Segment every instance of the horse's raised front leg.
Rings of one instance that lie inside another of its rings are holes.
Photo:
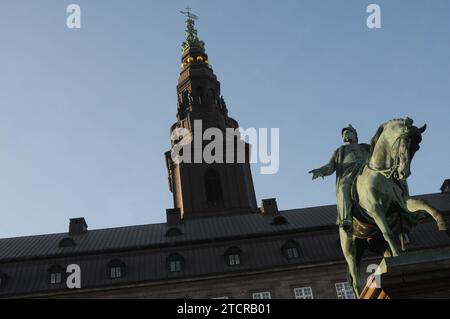
[[[446,231],[447,227],[444,219],[442,215],[438,211],[423,200],[410,198],[406,200],[407,211],[411,212],[424,211],[431,215],[433,217],[437,224],[439,231]]]
[[[399,249],[398,249],[396,244],[393,239],[394,237],[392,231],[389,226],[386,219],[385,214],[381,208],[377,207],[372,211],[368,211],[369,215],[373,218],[375,222],[383,236],[383,237],[388,244],[391,251],[393,257],[401,255],[400,254]]]

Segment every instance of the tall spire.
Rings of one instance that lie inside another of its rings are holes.
[[[186,24],[185,36],[185,40],[181,46],[183,53],[191,48],[195,48],[200,50],[204,52],[205,50],[205,43],[201,40],[198,37],[197,31],[195,27],[195,20],[198,20],[198,16],[191,12],[191,8],[187,7],[184,11],[179,12],[187,17]]]
[[[256,199],[250,167],[250,145],[242,141],[239,137],[239,123],[228,115],[228,110],[221,92],[220,84],[208,60],[203,41],[198,38],[195,26],[196,15],[187,8],[182,14],[187,17],[186,26],[186,40],[182,46],[181,68],[177,88],[178,105],[177,110],[177,121],[171,126],[170,133],[172,150],[182,147],[189,161],[179,163],[173,160],[171,150],[165,153],[169,179],[169,187],[173,195],[175,210],[170,211],[168,216],[175,215],[179,219],[225,214],[257,212]],[[203,136],[204,132],[210,128],[214,128],[221,131],[226,138],[219,141],[218,137],[214,136],[214,140],[218,158],[212,163],[204,161],[202,154],[209,149],[210,145]],[[245,161],[237,161],[238,148],[243,142],[245,149]],[[200,160],[196,160],[195,154],[200,154]]]

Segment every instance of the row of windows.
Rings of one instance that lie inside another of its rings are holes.
[[[121,260],[116,259],[109,262],[107,266],[107,274],[110,279],[115,279],[125,277],[126,273],[126,265]],[[66,273],[65,269],[59,265],[53,265],[49,270],[49,283],[54,285],[63,283],[65,281]]]
[[[107,264],[107,276],[112,279],[122,278],[126,276],[126,264],[120,260],[114,259]],[[167,257],[166,262],[167,272],[174,273],[183,271],[185,267],[185,260],[183,256],[177,253],[172,253]],[[243,264],[243,252],[237,247],[231,247],[225,251],[224,256],[226,265],[230,267],[238,266]],[[300,258],[300,251],[299,244],[293,240],[288,240],[282,247],[282,252],[286,259],[293,260]],[[65,280],[66,270],[59,265],[53,265],[49,270],[48,282],[51,284],[60,284]],[[6,276],[2,276],[0,272],[0,289],[6,284]]]
[[[336,294],[338,299],[355,299],[355,295],[349,283],[347,282],[340,282],[335,284]],[[293,289],[293,297],[296,299],[314,299],[314,295],[313,292],[312,287],[299,287]],[[251,294],[253,299],[272,299],[272,295],[271,291],[260,291],[258,292],[254,292]],[[215,297],[211,299],[229,299],[229,296],[223,296],[219,297]]]
[[[335,286],[337,297],[339,299],[355,299],[355,295],[350,284],[347,282],[337,282]],[[111,279],[122,278],[125,274],[125,266],[120,260],[115,260],[108,264],[109,276]],[[65,274],[60,266],[56,265],[49,270],[49,284],[62,284]],[[313,291],[311,287],[299,287],[293,289],[293,294],[295,299],[314,299]],[[252,299],[271,299],[272,295],[270,291],[260,291],[258,292],[252,292]],[[169,263],[170,271],[173,272],[180,271],[182,264],[178,260]],[[0,273],[0,289],[6,284],[6,276]],[[232,259],[234,263],[239,264],[240,262],[238,255],[230,255],[230,262]],[[227,295],[222,297],[216,297],[212,299],[229,299]]]
[[[226,264],[231,267],[241,265],[243,262],[243,254],[241,250],[237,247],[231,247],[226,251],[224,255]],[[286,259],[291,260],[299,259],[301,255],[300,254],[300,249],[299,244],[295,241],[289,239],[282,247],[282,252]],[[175,253],[170,255],[167,259],[167,263],[169,272],[178,272],[183,270],[185,262],[183,256]]]

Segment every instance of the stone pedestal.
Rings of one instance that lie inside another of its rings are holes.
[[[398,257],[386,258],[382,260],[376,273],[379,275],[379,280],[374,276],[368,283],[361,294],[361,299],[413,299],[450,298],[450,248],[444,248],[440,249],[438,248],[431,251],[405,253]],[[378,281],[379,287],[376,286]]]

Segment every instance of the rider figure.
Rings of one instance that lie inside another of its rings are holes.
[[[337,149],[334,153],[329,163],[322,167],[311,171],[314,179],[331,175],[336,171],[336,185],[337,207],[338,214],[337,221],[337,225],[346,232],[352,232],[352,206],[351,191],[352,185],[360,169],[366,162],[369,156],[370,146],[367,144],[358,144],[358,138],[357,131],[350,125],[342,129],[341,135],[345,144]]]
[[[339,234],[342,251],[349,267],[349,281],[358,297],[359,292],[358,290],[359,284],[358,279],[355,281],[351,279],[359,277],[355,258],[356,254],[356,250],[353,239],[353,229],[352,202],[351,193],[352,185],[361,168],[367,161],[370,150],[370,146],[366,144],[358,144],[358,138],[356,130],[350,125],[342,130],[341,134],[345,144],[336,150],[328,164],[320,168],[310,171],[313,175],[313,179],[331,175],[336,171],[336,185],[337,207],[338,214],[337,219],[337,224],[339,227]]]

